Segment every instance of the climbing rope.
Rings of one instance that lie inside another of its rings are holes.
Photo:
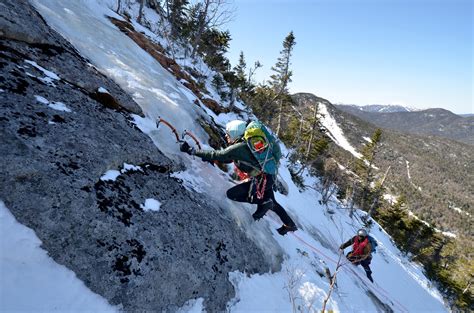
[[[262,172],[261,177],[262,175],[262,177],[259,181],[257,177],[256,190],[256,195],[259,200],[263,199],[265,191],[267,180],[266,174]]]
[[[345,271],[354,275],[360,280],[364,282],[368,289],[374,290],[381,296],[387,300],[393,305],[398,307],[401,311],[406,312],[410,311],[401,303],[395,299],[390,299],[390,294],[385,290],[377,284],[374,283],[374,287],[370,287],[371,282],[367,279],[361,276],[350,267],[347,267],[346,265],[353,262],[348,261],[344,261],[346,262],[340,263],[340,267]],[[302,238],[295,233],[296,232],[291,232],[291,235],[314,252],[322,256],[329,261],[333,262],[337,267],[338,261],[332,258],[321,251],[314,246],[307,242]],[[279,224],[272,216],[268,216],[275,224]]]

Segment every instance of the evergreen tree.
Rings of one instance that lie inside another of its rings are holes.
[[[277,59],[277,63],[271,68],[275,73],[270,76],[270,85],[273,89],[276,95],[278,96],[284,93],[288,93],[287,87],[289,82],[291,82],[292,71],[290,69],[290,64],[292,52],[295,45],[296,44],[295,37],[292,31],[285,37],[283,44],[283,49],[280,53],[280,57]]]
[[[166,4],[167,17],[171,27],[171,36],[174,38],[185,35],[185,28],[187,21],[187,16],[186,12],[189,1],[187,0],[166,0]]]
[[[230,62],[225,56],[226,51],[229,47],[229,43],[231,39],[229,31],[220,31],[214,28],[206,31],[202,36],[203,42],[200,46],[199,51],[202,56],[207,64],[213,69],[217,71],[222,73],[229,70],[230,66]]]
[[[190,30],[190,41],[192,48],[191,57],[194,57],[198,53],[202,51],[201,46],[206,43],[206,39],[204,35],[208,30],[217,29],[231,20],[233,13],[229,7],[227,0],[202,0],[194,4],[190,9],[190,21],[188,29]]]
[[[234,70],[236,77],[237,84],[239,89],[242,91],[246,89],[247,78],[246,77],[246,64],[245,57],[243,51],[241,51],[239,56],[239,60],[237,65],[234,68]]]
[[[380,141],[382,133],[381,129],[377,129],[372,136],[370,142],[364,145],[361,158],[357,159],[356,164],[356,172],[360,178],[361,182],[361,192],[359,200],[362,208],[368,210],[367,203],[370,203],[371,197],[371,185],[374,181],[374,172],[373,165],[374,163],[378,145]]]
[[[293,49],[296,43],[294,35],[292,31],[285,37],[283,44],[283,49],[280,53],[280,57],[278,59],[276,64],[271,68],[275,73],[270,76],[270,86],[273,90],[275,94],[275,98],[271,101],[276,103],[278,112],[278,118],[276,130],[277,137],[280,133],[282,119],[283,107],[284,103],[282,95],[288,95],[288,83],[291,82],[292,71],[290,69],[290,62]]]

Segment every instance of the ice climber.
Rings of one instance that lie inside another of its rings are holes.
[[[200,157],[204,161],[217,161],[225,163],[229,163],[234,162],[238,170],[247,174],[250,178],[239,184],[227,190],[227,197],[234,201],[257,204],[257,210],[251,215],[256,222],[270,210],[274,211],[279,217],[284,224],[277,230],[280,235],[284,235],[288,232],[297,230],[296,225],[284,209],[275,199],[273,188],[276,179],[275,175],[264,172],[262,165],[255,154],[251,149],[248,136],[248,127],[246,122],[239,120],[235,120],[226,124],[226,139],[229,145],[227,148],[219,150],[196,150],[186,142],[181,143],[180,150],[183,152]],[[250,122],[259,125],[259,122]],[[274,145],[279,145],[275,141]],[[278,146],[276,148],[280,151]]]
[[[372,258],[371,253],[372,249],[370,240],[369,240],[367,232],[363,229],[359,229],[356,235],[340,246],[341,252],[346,248],[352,244],[352,251],[346,255],[347,259],[355,265],[362,265],[366,273],[368,279],[373,283],[372,272],[369,266]]]

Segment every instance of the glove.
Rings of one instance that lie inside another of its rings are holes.
[[[185,140],[184,142],[180,144],[180,151],[184,152],[190,155],[194,155],[195,151],[194,147],[191,147]]]

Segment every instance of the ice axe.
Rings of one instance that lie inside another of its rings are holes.
[[[173,133],[176,138],[177,142],[180,143],[185,141],[185,137],[187,136],[191,137],[200,150],[201,149],[202,149],[199,141],[190,131],[184,130],[184,131],[181,136],[179,134],[175,127],[172,124],[160,117],[158,117],[157,122],[157,129],[161,123],[162,123],[169,127]]]

